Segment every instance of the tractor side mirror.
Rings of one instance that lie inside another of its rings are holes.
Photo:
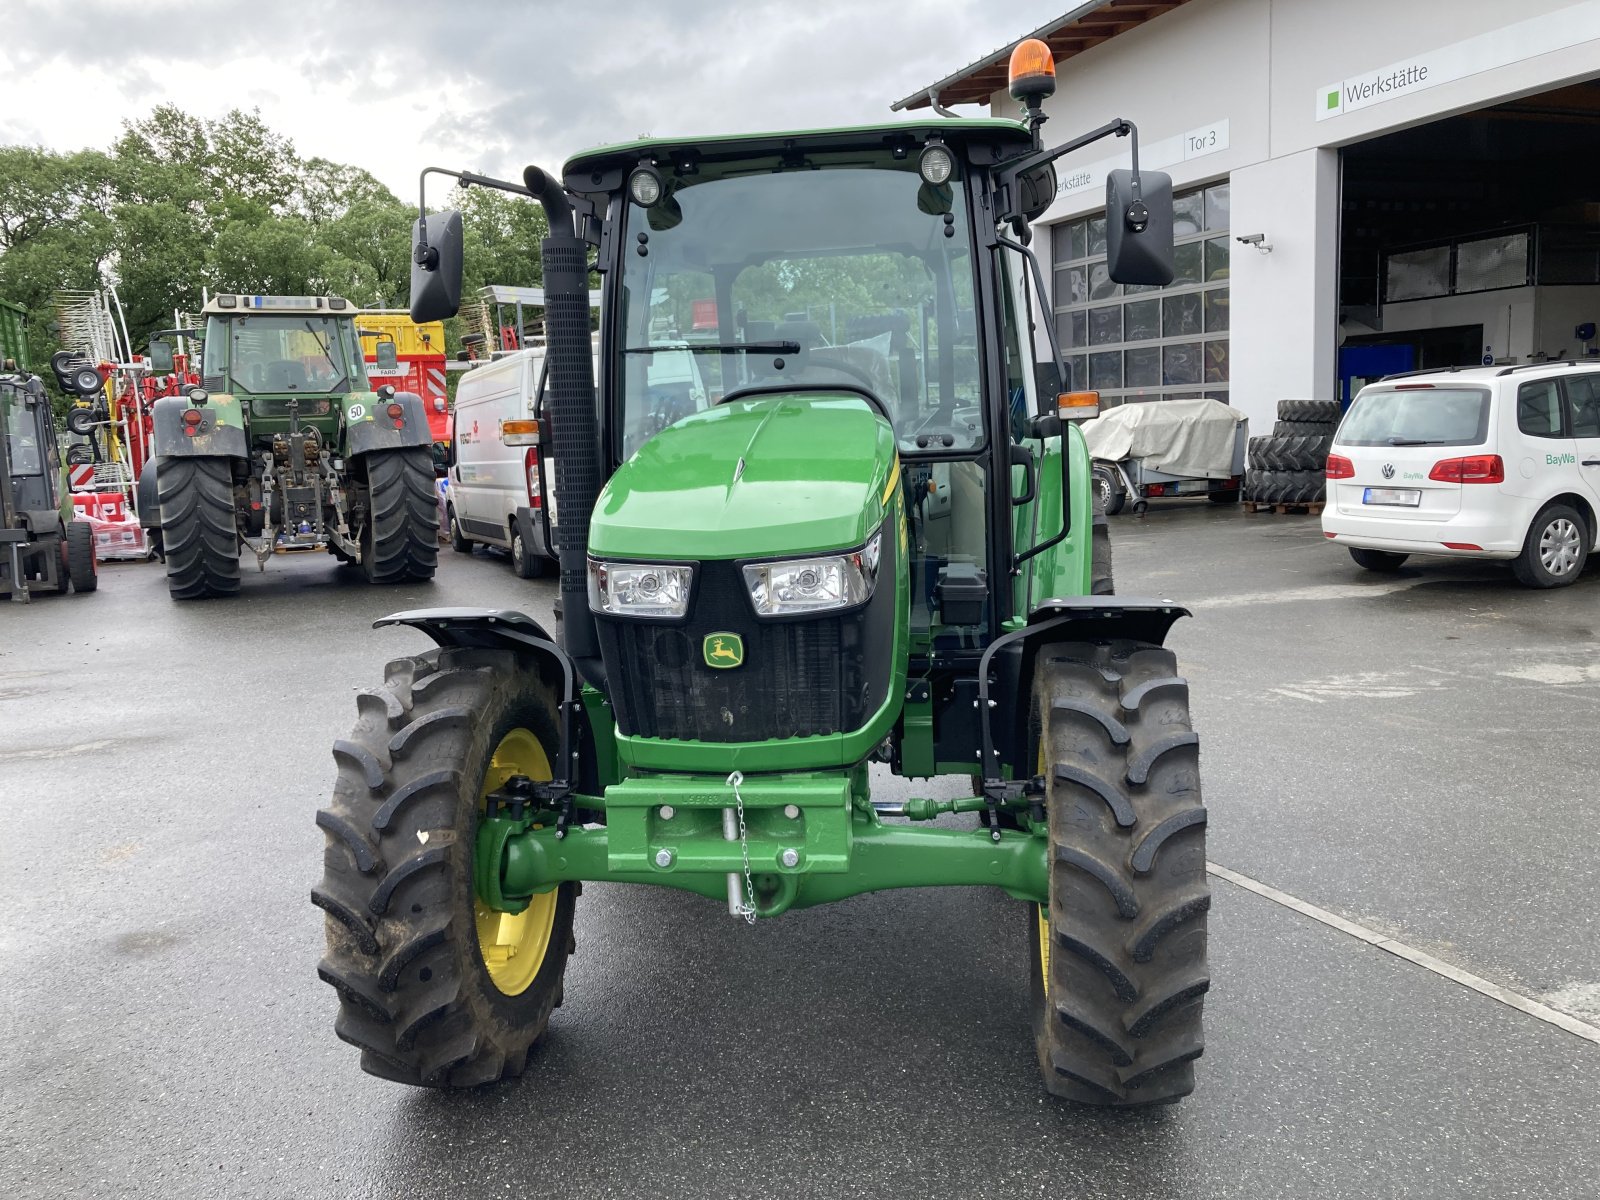
[[[1107,253],[1108,273],[1113,281],[1126,284],[1166,286],[1174,279],[1173,220],[1172,184],[1170,176],[1161,172],[1143,171],[1136,177],[1131,170],[1112,170],[1107,176]]]
[[[463,234],[461,212],[453,210],[427,215],[425,227],[420,219],[413,222],[413,247],[410,298],[410,316],[418,324],[454,317],[459,309],[463,275]]]
[[[398,369],[398,359],[396,343],[391,340],[380,340],[376,347],[376,366],[382,373],[392,373]]]
[[[160,340],[150,341],[148,354],[153,374],[170,374],[175,368],[174,350],[170,343]]]

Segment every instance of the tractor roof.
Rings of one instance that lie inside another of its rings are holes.
[[[235,315],[242,311],[263,313],[347,315],[356,316],[357,309],[341,296],[284,296],[222,293],[211,297],[204,306],[203,312]]]
[[[670,162],[685,154],[723,158],[757,157],[815,150],[823,151],[919,144],[935,135],[952,144],[986,143],[1004,151],[1020,153],[1030,148],[1033,141],[1025,125],[1007,118],[951,118],[827,129],[704,136],[652,137],[590,149],[571,157],[562,169],[570,187],[574,174],[630,167],[647,157]]]

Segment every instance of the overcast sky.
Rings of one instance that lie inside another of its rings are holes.
[[[529,161],[554,169],[577,149],[644,134],[713,133],[893,120],[887,106],[1069,10],[1075,0],[795,0],[784,4],[743,0],[578,0],[574,2],[461,0],[9,0],[0,60],[7,101],[0,109],[0,144],[36,144],[59,150],[107,146],[127,120],[167,101],[201,117],[254,107],[303,154],[362,165],[408,199],[421,166],[437,165],[513,176]],[[986,115],[983,106],[963,106],[963,113]]]

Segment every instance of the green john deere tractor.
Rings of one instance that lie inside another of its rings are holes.
[[[383,684],[359,696],[356,728],[334,746],[338,782],[317,821],[326,833],[325,872],[311,899],[326,912],[326,953],[318,972],[339,993],[338,1031],[374,1075],[419,1086],[471,1086],[520,1074],[559,1002],[583,882],[648,884],[700,893],[750,922],[888,887],[992,884],[1018,900],[1018,950],[1030,959],[1034,1043],[1048,1091],[1089,1105],[1138,1106],[1174,1101],[1192,1090],[1207,986],[1205,825],[1187,686],[1163,640],[1182,608],[1111,596],[1082,434],[1062,416],[1091,413],[1092,394],[1062,394],[1058,350],[1030,318],[1043,285],[1027,227],[1055,195],[1053,158],[1102,136],[1137,136],[1120,120],[1058,149],[1041,149],[1035,93],[1027,120],[961,119],[796,133],[632,142],[577,155],[558,180],[530,166],[522,188],[466,174],[456,178],[537,197],[553,231],[543,245],[549,372],[537,436],[555,465],[564,621],[559,640],[520,612],[464,609],[402,612],[381,621],[423,630],[439,648],[389,663]],[[1111,276],[1150,285],[1171,281],[1171,180],[1137,168],[1108,178]],[[422,211],[414,231],[413,318],[438,319],[460,297],[461,217]],[[907,777],[970,776],[968,797],[874,800],[871,763]],[[700,388],[657,389],[651,364],[692,358]],[[591,370],[589,271],[603,277],[598,390]],[[931,824],[952,811],[980,820]]]
[[[175,600],[234,595],[239,591],[241,548],[250,550],[261,570],[275,553],[324,549],[342,562],[359,565],[369,582],[390,583],[430,579],[436,568],[438,523],[431,434],[420,397],[368,385],[354,309],[344,298],[219,294],[204,305],[203,384],[155,401],[153,454],[141,473],[138,511],[158,536],[166,562],[169,591]]]

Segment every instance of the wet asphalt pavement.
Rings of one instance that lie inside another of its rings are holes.
[[[470,1094],[421,1093],[368,1078],[332,1031],[335,997],[315,976],[323,918],[307,901],[323,845],[311,817],[333,778],[328,746],[354,721],[353,689],[377,682],[386,658],[426,646],[420,633],[369,628],[386,611],[441,603],[517,608],[547,620],[554,584],[517,581],[503,559],[444,552],[434,585],[372,590],[320,557],[276,561],[233,602],[172,605],[158,565],[106,565],[99,593],[0,607],[0,1196],[280,1197],[555,1196],[1594,1197],[1600,1172],[1600,1048],[1219,879],[1214,881],[1207,1047],[1194,1097],[1154,1114],[1105,1114],[1064,1107],[1042,1094],[1027,1025],[1028,912],[996,891],[936,890],[870,895],[747,929],[714,903],[676,893],[591,885],[582,898],[564,1005],[523,1081]],[[1171,640],[1192,687],[1215,861],[1590,1022],[1600,1022],[1600,817],[1594,748],[1600,720],[1600,568],[1568,590],[1532,594],[1494,565],[1429,563],[1387,578],[1361,572],[1305,518],[1244,515],[1199,504],[1112,519],[1120,592],[1169,596],[1194,607]]]

